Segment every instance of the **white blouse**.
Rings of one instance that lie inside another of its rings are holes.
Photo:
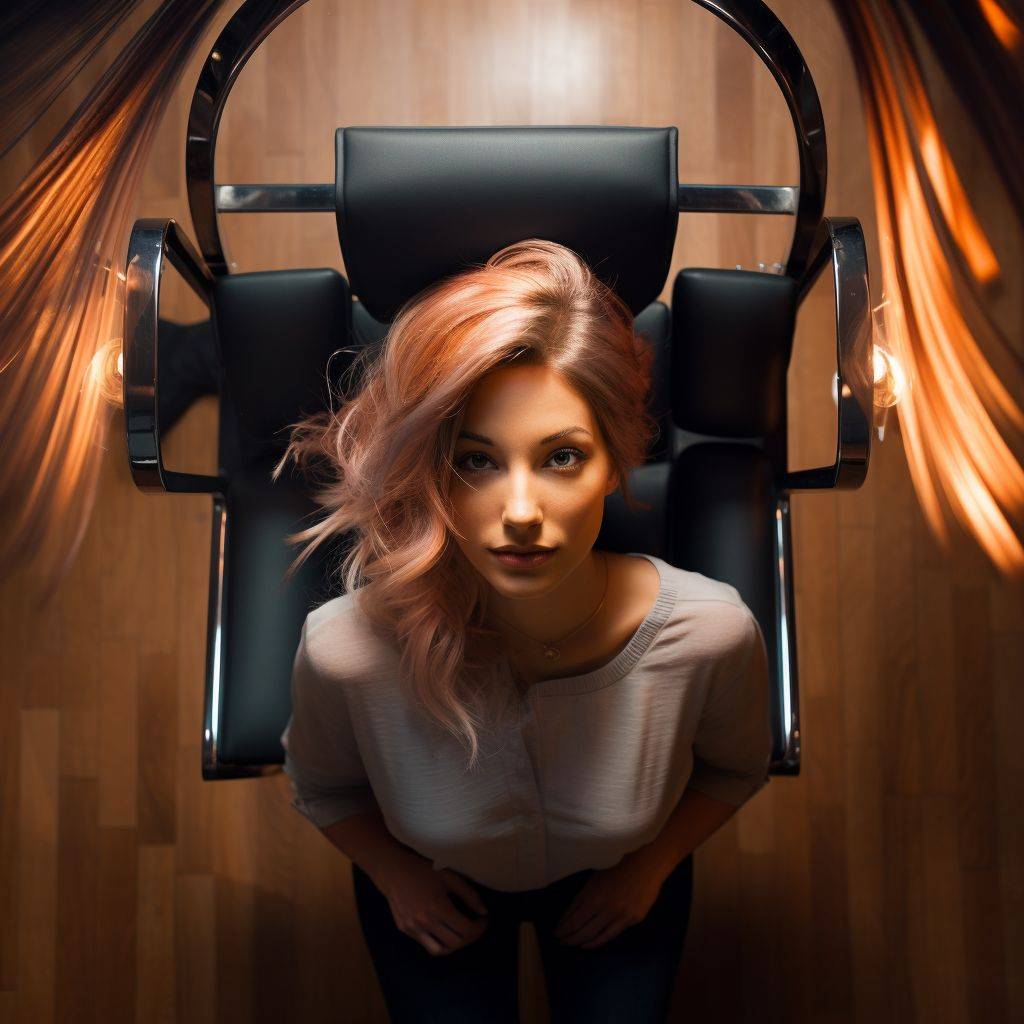
[[[350,593],[330,600],[308,614],[294,660],[291,717],[281,737],[296,810],[321,828],[359,812],[379,808],[393,837],[432,861],[435,869],[451,868],[493,889],[519,891],[543,887],[578,870],[609,867],[657,836],[687,787],[739,807],[770,781],[771,740],[767,649],[757,621],[734,587],[646,554],[632,553],[651,560],[660,573],[660,594],[629,642],[610,662],[591,672],[534,683],[521,699],[517,723],[480,732],[480,766],[468,772],[464,747],[410,705],[398,685],[399,653],[373,634]]]

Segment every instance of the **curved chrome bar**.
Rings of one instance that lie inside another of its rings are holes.
[[[692,0],[741,35],[770,70],[785,97],[796,130],[800,171],[800,186],[705,186],[680,184],[680,208],[699,212],[796,213],[796,224],[785,273],[798,280],[803,276],[824,205],[827,174],[827,147],[822,113],[814,82],[796,44],[778,18],[762,0]],[[222,31],[201,70],[189,113],[186,149],[186,180],[190,211],[199,247],[211,272],[217,276],[228,272],[217,220],[218,209],[241,211],[323,210],[322,195],[298,193],[285,197],[281,206],[271,186],[214,185],[213,175],[217,128],[231,88],[248,59],[275,27],[307,0],[245,0]],[[701,193],[697,190],[719,188],[737,195]],[[322,186],[289,186],[288,190],[318,189]]]
[[[863,233],[859,220],[847,217],[827,217],[822,220],[816,240],[814,257],[799,285],[798,303],[802,301],[831,255],[832,260],[836,314],[838,428],[836,461],[831,465],[786,473],[778,485],[782,491],[830,488],[853,489],[862,485],[868,471],[873,403],[873,334],[866,250]]]
[[[199,249],[208,268],[216,276],[228,273],[216,216],[213,177],[217,131],[224,107],[237,76],[255,51],[271,31],[307,0],[247,0],[236,11],[218,37],[200,72],[189,112],[185,158],[188,200]]]
[[[192,244],[173,219],[144,218],[136,221],[130,237],[127,255],[122,363],[123,400],[130,467],[135,484],[143,491],[203,493],[223,493],[226,487],[225,477],[169,471],[164,467],[161,454],[158,414],[158,321],[160,286],[165,256],[204,303],[211,308],[213,278]]]
[[[760,0],[692,0],[727,23],[751,46],[774,77],[787,103],[796,133],[800,171],[799,198],[795,228],[785,273],[798,280],[803,276],[823,212],[827,182],[827,147],[823,116],[818,95],[811,74],[794,40],[770,8]]]

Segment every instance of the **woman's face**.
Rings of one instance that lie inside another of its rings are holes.
[[[560,375],[544,366],[514,365],[499,368],[480,381],[469,399],[455,449],[451,496],[457,526],[462,536],[455,539],[464,555],[497,592],[508,598],[539,597],[554,589],[588,558],[603,521],[604,499],[619,483],[590,406]],[[555,550],[539,564],[528,566],[505,564],[491,549],[511,545],[538,545]]]

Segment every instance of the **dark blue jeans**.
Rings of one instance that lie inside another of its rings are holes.
[[[653,1024],[665,1021],[689,921],[693,881],[692,853],[671,872],[646,918],[593,950],[561,942],[551,934],[574,896],[594,871],[590,869],[569,875],[544,888],[519,892],[495,890],[467,878],[480,894],[489,911],[489,924],[480,938],[450,953],[432,956],[418,941],[397,929],[388,901],[365,871],[352,863],[354,892],[359,919],[392,1024],[443,1022],[450,1024],[518,1022],[518,930],[521,920],[534,921],[549,1000],[552,1024],[623,1022]]]

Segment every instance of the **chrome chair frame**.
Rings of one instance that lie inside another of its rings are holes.
[[[335,184],[214,184],[213,172],[218,126],[235,79],[264,39],[306,0],[246,0],[228,22],[203,63],[190,107],[186,147],[187,194],[198,245],[194,247],[173,219],[138,220],[129,244],[125,322],[124,390],[129,459],[133,479],[143,491],[207,492],[214,496],[210,610],[202,760],[204,779],[276,773],[278,766],[220,765],[217,754],[223,672],[221,656],[226,528],[225,477],[170,472],[163,467],[156,411],[157,312],[163,259],[168,258],[208,307],[213,278],[230,272],[216,219],[219,213],[329,212],[336,209]],[[777,484],[776,585],[783,735],[777,744],[785,753],[771,765],[774,774],[798,774],[800,763],[800,725],[793,587],[791,572],[790,495],[792,491],[859,487],[865,479],[870,454],[872,323],[863,232],[856,218],[822,216],[827,178],[827,150],[822,110],[811,75],[791,35],[762,0],[691,0],[726,23],[747,42],[772,73],[788,105],[797,138],[800,184],[779,186],[678,184],[678,211],[794,216],[796,225],[784,272],[798,283],[799,304],[831,258],[836,312],[838,403],[837,454],[832,465],[787,472]]]

